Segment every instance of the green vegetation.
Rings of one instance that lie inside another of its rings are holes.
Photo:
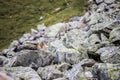
[[[31,28],[36,28],[36,25],[44,23],[45,25],[49,26],[55,23],[61,22],[65,22],[66,21],[71,17],[76,16],[80,16],[85,12],[85,8],[84,5],[86,4],[86,0],[0,0],[0,50],[4,49],[5,48],[9,45],[12,40],[17,39],[25,33],[29,31],[30,31]],[[45,18],[42,20],[40,20],[41,15],[43,17]],[[58,8],[59,8],[59,10],[55,10]]]

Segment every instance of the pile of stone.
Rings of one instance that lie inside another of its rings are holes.
[[[1,79],[3,74],[12,78],[7,80],[120,80],[120,0],[89,0],[88,3],[89,7],[87,12],[86,12],[84,16],[71,18],[69,22],[67,23],[59,23],[49,27],[48,28],[44,25],[39,25],[37,26],[37,30],[31,29],[31,33],[24,34],[19,40],[14,40],[11,44],[8,49],[3,50],[0,54],[0,77]]]

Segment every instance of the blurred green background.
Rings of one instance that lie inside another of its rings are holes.
[[[49,26],[56,23],[60,22],[64,22],[68,21],[68,19],[74,16],[79,16],[83,15],[86,9],[85,4],[86,6],[86,0],[0,0],[0,50],[7,48],[11,41],[14,41],[12,40],[17,39],[25,33],[29,32],[31,28],[36,28],[37,25],[40,24],[44,23],[47,26]]]

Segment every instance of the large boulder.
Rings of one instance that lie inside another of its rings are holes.
[[[99,4],[104,1],[102,0],[95,0],[97,4]]]
[[[90,52],[94,52],[98,49],[101,42],[100,37],[99,39],[99,35],[95,34],[92,34],[88,39],[88,51]]]
[[[92,66],[96,63],[94,63],[95,61],[91,59],[85,59],[81,61],[77,64],[73,65],[73,67],[70,71],[69,69],[65,74],[65,77],[69,80],[88,80],[91,79],[89,80],[94,79],[94,77],[91,71],[92,70],[88,68]]]
[[[92,73],[94,74],[94,78],[95,77],[99,80],[119,80],[120,78],[120,65],[119,64],[115,64],[103,63],[98,63],[94,65],[93,68],[93,72]]]
[[[62,28],[66,25],[63,23],[59,23],[57,24],[56,24],[52,26],[50,26],[49,31],[47,34],[48,37],[56,37],[57,36],[61,29]]]
[[[56,57],[56,61],[59,63],[66,62],[72,64],[78,63],[81,59],[83,59],[87,57],[86,54],[87,53],[82,53],[77,50],[73,48],[67,48],[62,41],[58,40],[55,41],[50,43],[49,48],[49,50],[53,52]]]
[[[113,29],[117,27],[119,27],[118,21],[111,20],[110,18],[105,16],[106,18],[104,19],[108,19],[104,22],[95,24],[96,25],[91,25],[90,30],[90,31],[102,33],[110,33],[112,29]]]
[[[120,35],[119,37],[120,33],[120,27],[119,29],[120,25],[119,24],[119,27],[112,30],[110,34],[110,41],[113,42],[120,41]],[[115,27],[116,27],[116,26],[115,25]]]
[[[66,72],[65,77],[70,80],[87,80],[86,76],[84,75],[84,71],[81,65],[82,64],[78,64],[74,65],[72,69]]]
[[[2,56],[0,56],[0,67],[4,67],[3,66],[8,63],[8,59],[6,57]]]
[[[56,58],[58,59],[58,63],[66,62],[72,64],[78,63],[80,60],[86,58],[86,56],[84,54],[80,53],[76,50],[74,49],[69,49],[68,48],[64,49],[60,50],[60,49],[56,51]]]
[[[33,67],[31,66],[35,67],[34,66],[38,67],[47,65],[51,64],[54,59],[54,57],[49,51],[37,50],[24,50],[20,52],[19,51],[17,55],[10,60],[8,65],[6,66],[30,66]]]
[[[120,51],[119,47],[105,47],[101,48],[95,53],[100,54],[100,58],[103,62],[108,63],[114,63],[112,64],[120,63],[120,57],[119,59],[120,55]]]
[[[76,29],[74,29],[70,31],[66,34],[64,39],[63,40],[64,45],[68,48],[73,48],[77,50],[82,52],[83,51],[84,54],[86,50],[85,48],[87,47],[85,47],[87,35],[87,32],[82,30]],[[73,34],[74,34],[74,35],[73,36]],[[82,50],[82,49],[83,49],[84,50]]]
[[[42,80],[38,74],[36,73],[38,72],[36,72],[32,69],[29,67],[15,67],[9,68],[11,67],[4,68],[6,67],[0,67],[0,72],[8,74],[9,76],[15,80]]]
[[[80,52],[78,53],[82,53],[80,54],[86,57],[87,57],[87,32],[82,30],[76,29],[72,29],[74,30],[69,31],[65,36],[63,39],[63,43],[65,47],[66,46],[68,48],[72,48],[78,51]],[[74,34],[74,35],[73,36],[73,34]]]
[[[104,0],[105,3],[110,4],[115,2],[115,0]]]
[[[39,67],[37,73],[38,71],[39,76],[40,75],[43,80],[53,80],[54,79],[63,77],[63,73],[57,69],[57,65],[52,65],[44,67]]]

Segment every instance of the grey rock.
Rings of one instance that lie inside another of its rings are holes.
[[[93,76],[96,77],[100,80],[119,80],[120,78],[120,65],[119,64],[115,64],[103,63],[101,63],[97,64],[99,63],[95,64],[93,68],[93,72],[91,72],[95,75]]]
[[[96,3],[99,4],[104,1],[102,0],[96,0]]]
[[[18,46],[17,45],[16,52],[23,50],[37,50],[37,46],[35,44],[27,42],[23,43],[22,45]]]
[[[62,49],[67,48],[63,45],[62,41],[58,40],[54,40],[56,41],[52,41],[49,45],[49,50],[54,53],[54,51],[55,53],[57,49]]]
[[[88,56],[86,55],[87,51],[87,43],[86,45],[87,41],[87,32],[86,32],[82,30],[76,29],[74,29],[70,31],[66,34],[65,38],[63,38],[63,43],[67,48],[71,48],[75,49],[81,53],[82,54]],[[73,34],[74,34],[74,35],[73,36]]]
[[[78,21],[82,18],[78,16],[76,17],[70,18],[69,21]]]
[[[120,39],[120,35],[119,37],[120,33],[120,28],[119,27],[114,29],[110,32],[110,41],[112,42],[119,41]]]
[[[120,51],[119,47],[102,47],[104,48],[100,48],[96,53],[100,54],[102,56],[100,57],[103,62],[107,63],[111,63],[115,64],[120,63],[120,58],[119,60],[120,55]]]
[[[104,0],[105,3],[110,4],[115,2],[115,0]]]
[[[6,57],[2,56],[0,56],[0,67],[4,67],[3,66],[8,63],[8,59]]]
[[[57,24],[56,24],[52,26],[50,26],[49,30],[50,30],[47,34],[48,37],[56,37],[59,32],[61,29],[61,28],[65,26],[65,24],[63,23],[59,23]],[[56,27],[57,27],[57,28],[56,29]]]
[[[0,70],[1,72],[9,74],[9,76],[13,78],[15,80],[22,80],[20,79],[29,80],[42,80],[40,77],[37,73],[38,72],[36,72],[32,69],[29,67],[15,67],[9,68],[11,67],[4,68],[6,67],[0,67]]]
[[[109,41],[107,37],[102,33],[101,34],[101,41]]]
[[[107,6],[107,4],[103,3],[102,3],[98,5],[99,9],[98,7],[97,12],[99,12],[100,10],[100,12],[105,10]]]
[[[92,59],[83,59],[82,62],[81,60],[79,64],[84,68],[87,67],[91,67],[97,62]]]
[[[71,80],[90,80],[94,79],[97,80],[97,78],[95,78],[91,70],[93,70],[89,67],[94,66],[95,62],[94,64],[95,61],[91,59],[85,59],[81,61],[77,64],[73,65],[73,68],[72,69],[67,71],[65,74],[66,79]]]
[[[71,48],[69,48],[65,47],[63,43],[61,42],[63,41],[57,40],[53,42],[52,42],[49,47],[50,49],[49,50],[53,52],[54,54],[55,52],[56,60],[58,63],[66,62],[72,64],[80,62],[78,61],[85,58],[86,57],[88,56],[84,53],[81,53],[75,49]]]
[[[56,58],[58,59],[58,63],[66,62],[72,64],[78,63],[80,60],[85,58],[86,56],[83,54],[78,52],[77,50],[73,49],[66,49],[68,48],[64,49],[60,50],[60,49],[56,51],[56,55],[57,57]]]
[[[20,38],[19,41],[21,43],[22,43],[29,39],[31,35],[30,33],[23,34],[23,37]]]
[[[36,69],[37,68],[41,66],[45,66],[51,64],[51,63],[54,59],[54,57],[50,52],[41,50],[32,50],[34,51],[30,50],[25,50],[18,52],[16,56],[14,57],[13,58],[13,59],[9,61],[9,64],[13,62],[11,61],[16,61],[12,63],[14,64],[10,64],[13,66],[26,66],[24,67],[28,66],[32,66],[30,65],[35,64],[37,65]]]
[[[90,28],[90,32],[93,33],[102,33],[107,34],[105,35],[109,37],[109,33],[115,28],[116,28],[120,26],[119,23],[119,21],[117,20],[111,20],[111,19],[106,17],[106,18],[105,22],[101,23],[97,23],[97,24],[91,26]],[[115,27],[115,26],[116,26],[117,27]]]
[[[38,72],[37,70],[38,74],[43,78],[41,79],[48,80],[49,80],[63,77],[63,73],[61,71],[57,70],[57,65],[50,65],[52,66],[40,67],[39,66]]]
[[[7,58],[11,58],[15,56],[16,53],[14,51],[10,51],[6,54]]]
[[[31,29],[31,33],[34,34],[38,33],[38,31],[34,29]]]
[[[101,40],[100,41],[99,35],[95,34],[92,34],[88,39],[88,51],[90,52],[94,52],[98,49],[99,49],[100,44]]]
[[[82,69],[81,64],[77,64],[73,66],[73,68],[65,73],[65,77],[69,80],[87,80],[86,76],[85,76],[83,68]]]
[[[63,72],[69,70],[72,66],[70,64],[66,63],[62,63],[58,65],[57,69]]]
[[[20,43],[16,40],[15,40],[10,44],[9,48],[17,47],[19,44]]]
[[[40,24],[42,25],[37,25],[38,32],[39,31],[45,31],[46,28],[44,24]]]
[[[92,72],[88,71],[86,71],[85,74],[86,77],[89,78],[93,78],[93,76]]]

